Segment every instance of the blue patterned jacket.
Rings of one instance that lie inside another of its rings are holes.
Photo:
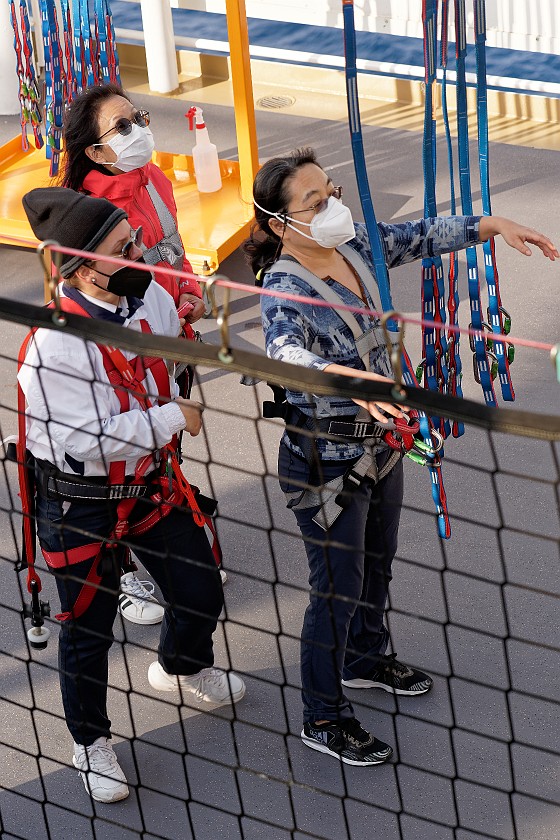
[[[334,363],[361,370],[366,369],[358,353],[352,332],[334,309],[289,301],[262,295],[260,301],[267,356],[271,358],[320,370]],[[388,269],[416,260],[460,250],[479,242],[479,217],[450,216],[424,219],[397,224],[378,223]],[[321,418],[356,414],[358,406],[346,398],[331,396],[316,396],[294,391],[287,391],[288,402],[307,414]],[[295,275],[275,271],[273,266],[265,275],[263,285],[266,289],[313,298],[319,297],[309,284]],[[325,460],[338,460],[359,457],[364,449],[355,443],[336,443],[320,438],[317,444],[320,457]],[[364,260],[375,279],[373,259],[365,225],[357,222],[355,238],[348,243]],[[385,375],[392,375],[386,348],[377,348],[370,353],[370,370]],[[347,288],[333,279],[326,280],[347,305],[364,307],[363,301]],[[355,314],[356,318],[364,330],[370,325],[371,317]],[[379,300],[373,300],[363,285],[369,307],[379,311]],[[284,435],[284,442],[299,455],[299,449]]]

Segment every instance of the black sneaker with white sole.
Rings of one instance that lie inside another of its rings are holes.
[[[409,696],[424,694],[430,690],[433,684],[432,678],[424,673],[398,661],[395,653],[387,656],[383,656],[367,678],[342,679],[342,684],[346,687],[356,689],[380,688],[390,693]]]
[[[383,763],[389,760],[393,752],[392,748],[366,731],[354,717],[350,719],[319,724],[305,723],[301,735],[303,743],[310,748],[332,756],[344,763],[357,766],[365,766]]]

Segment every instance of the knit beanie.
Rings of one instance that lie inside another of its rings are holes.
[[[62,246],[92,252],[121,220],[128,218],[126,213],[104,198],[94,198],[63,187],[34,188],[23,197],[22,202],[33,232],[39,240],[54,240]],[[87,262],[87,258],[63,254],[60,272],[63,278],[69,278],[78,267]]]

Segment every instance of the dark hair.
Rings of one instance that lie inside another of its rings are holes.
[[[315,151],[310,146],[289,152],[286,156],[272,158],[263,164],[254,181],[253,188],[253,196],[256,203],[269,212],[281,215],[286,212],[289,201],[288,190],[289,181],[301,167],[307,164],[318,164]],[[249,237],[242,246],[245,256],[255,275],[264,268],[268,267],[274,263],[282,240],[270,227],[270,216],[255,205],[255,221]]]
[[[106,174],[108,170],[104,166],[93,161],[85,153],[86,148],[96,143],[99,137],[98,118],[102,104],[108,99],[114,96],[121,96],[130,101],[128,96],[119,85],[113,84],[91,86],[75,97],[66,111],[64,118],[63,136],[64,140],[64,150],[61,174],[58,181],[61,186],[68,187],[77,191],[86,192],[83,188],[83,183],[88,173],[92,170],[100,171]]]

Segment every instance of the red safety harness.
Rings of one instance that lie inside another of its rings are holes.
[[[177,506],[184,505],[191,511],[195,522],[200,527],[209,526],[213,540],[212,548],[217,564],[221,563],[221,552],[211,517],[202,513],[196,499],[198,489],[191,487],[181,470],[176,453],[176,438],[160,450],[162,472],[154,483],[160,487],[149,497],[154,506],[151,512],[132,526],[128,522],[138,497],[121,499],[117,507],[117,521],[108,539],[57,552],[41,551],[49,567],[56,570],[93,558],[94,562],[72,609],[55,617],[60,621],[80,617],[90,606],[102,579],[99,569],[103,551],[115,549],[126,536],[137,536],[147,532]],[[110,346],[96,345],[101,353],[106,374],[117,395],[121,414],[130,410],[130,396],[134,397],[144,411],[153,406],[143,383],[147,370],[151,371],[160,397],[170,399],[170,383],[166,364],[162,359],[153,357],[137,357],[129,361],[119,349]],[[41,582],[35,568],[34,503],[34,492],[30,478],[26,445],[26,414],[25,395],[18,384],[18,441],[16,448],[23,519],[23,554],[28,567],[27,588],[31,594],[33,582],[41,592]],[[153,454],[145,456],[138,461],[133,479],[128,485],[146,485],[145,476],[153,462]],[[108,486],[125,484],[126,461],[111,462],[108,478]],[[61,308],[66,312],[91,317],[79,304],[68,298],[61,298]],[[18,359],[18,372],[24,363],[35,328],[27,336],[20,349]],[[142,332],[152,333],[147,321],[140,320]]]

